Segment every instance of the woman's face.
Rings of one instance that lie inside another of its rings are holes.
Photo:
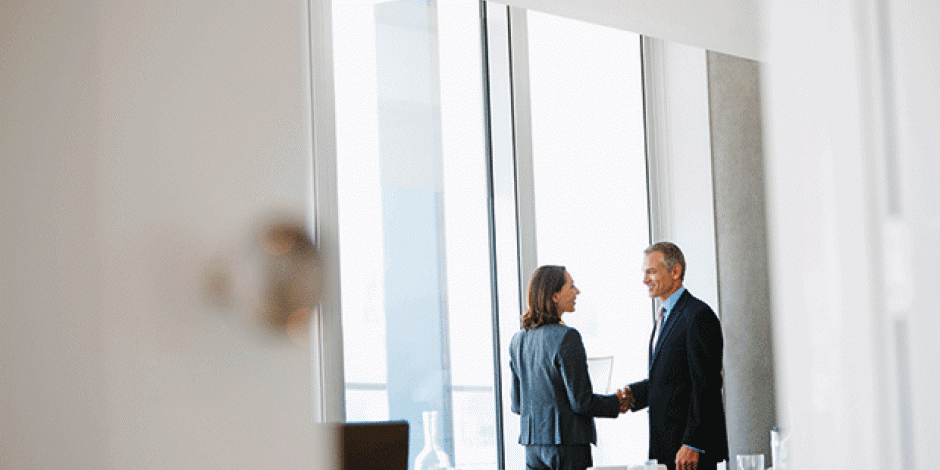
[[[578,288],[574,286],[573,280],[569,273],[565,271],[565,283],[561,289],[553,295],[553,300],[555,303],[559,316],[563,313],[575,311],[575,301],[576,297],[580,292]]]

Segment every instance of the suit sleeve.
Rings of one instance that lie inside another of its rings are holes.
[[[614,395],[601,395],[593,394],[592,387],[587,369],[586,355],[580,334],[575,329],[570,329],[564,337],[559,354],[560,369],[572,411],[577,414],[595,417],[617,417],[619,413],[619,399]]]
[[[708,443],[713,441],[711,434],[718,428],[723,415],[721,404],[722,377],[721,373],[723,341],[719,321],[714,313],[707,307],[697,311],[691,320],[687,338],[688,344],[687,355],[692,386],[688,423],[683,439],[683,444],[708,452]]]
[[[642,381],[629,384],[632,393],[635,400],[632,410],[637,411],[645,408],[649,406],[648,397],[649,399],[649,385],[648,378]]]

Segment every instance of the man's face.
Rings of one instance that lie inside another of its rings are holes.
[[[648,289],[648,293],[651,298],[658,298],[664,301],[681,286],[680,276],[681,274],[681,265],[675,265],[672,270],[668,270],[663,263],[663,253],[655,251],[645,257],[643,268],[644,276],[643,281]]]

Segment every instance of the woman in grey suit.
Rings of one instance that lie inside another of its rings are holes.
[[[520,432],[519,443],[526,447],[526,469],[546,469],[583,470],[593,465],[590,445],[596,443],[595,417],[615,417],[632,406],[632,398],[619,391],[614,395],[601,395],[593,394],[587,367],[585,350],[579,332],[561,323],[561,314],[575,311],[575,300],[580,291],[576,288],[570,275],[563,266],[547,266],[539,267],[533,274],[528,287],[528,309],[522,317],[522,329],[513,336],[510,346],[510,366],[512,374],[511,410],[520,416]]]

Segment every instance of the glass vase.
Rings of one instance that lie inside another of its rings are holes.
[[[446,452],[441,448],[439,440],[438,419],[438,411],[423,411],[424,436],[425,442],[423,448],[415,459],[414,470],[437,470],[450,468],[450,460]]]

